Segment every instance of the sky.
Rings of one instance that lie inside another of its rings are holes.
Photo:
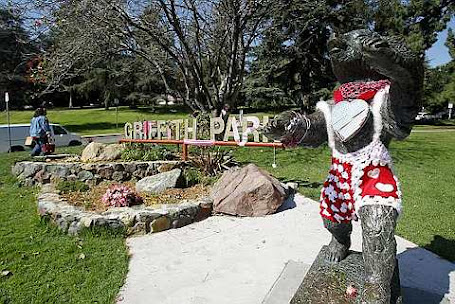
[[[426,51],[426,56],[429,61],[431,67],[439,66],[446,63],[450,61],[451,59],[448,52],[448,48],[444,44],[446,40],[447,36],[447,29],[438,34],[438,39],[436,43],[432,47]],[[452,28],[455,32],[455,17],[453,17],[446,28]]]

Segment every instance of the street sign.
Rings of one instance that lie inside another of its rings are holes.
[[[449,103],[448,106],[449,109],[452,109],[453,107],[453,103]]]

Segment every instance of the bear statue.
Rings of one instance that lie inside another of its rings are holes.
[[[362,228],[362,252],[365,268],[365,284],[361,298],[361,303],[378,304],[390,303],[390,282],[396,266],[396,244],[394,234],[397,220],[401,207],[401,195],[399,182],[392,168],[392,160],[387,148],[392,138],[400,140],[405,138],[410,134],[419,106],[423,82],[423,58],[409,49],[401,39],[394,37],[386,37],[369,30],[356,30],[340,35],[333,35],[328,42],[328,49],[333,71],[340,85],[335,91],[331,100],[318,102],[315,113],[306,115],[293,111],[287,111],[277,116],[266,125],[263,130],[269,137],[279,140],[286,146],[316,147],[327,141],[332,151],[332,162],[328,176],[323,185],[320,201],[320,212],[325,227],[332,235],[326,259],[332,262],[339,262],[347,256],[351,243],[352,220],[360,219]]]

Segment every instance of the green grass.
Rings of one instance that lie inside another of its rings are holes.
[[[123,133],[123,127],[126,122],[131,122],[145,120],[167,120],[184,118],[188,117],[188,113],[181,111],[171,114],[168,110],[158,109],[154,111],[150,109],[130,109],[127,107],[120,107],[118,111],[118,127],[116,127],[116,111],[114,107],[108,110],[100,109],[74,109],[70,110],[66,109],[49,109],[47,115],[51,123],[59,123],[66,127],[69,131],[79,133],[82,135],[90,135],[104,133]],[[10,115],[11,123],[29,123],[33,115],[33,111],[11,111]],[[0,124],[6,124],[6,113],[2,112],[0,116]]]
[[[145,120],[170,120],[186,118],[190,118],[188,110],[180,108],[175,108],[173,113],[169,111],[169,108],[156,108],[153,110],[150,108],[130,109],[127,107],[119,107],[118,114],[118,127],[116,127],[116,111],[114,107],[107,110],[101,108],[91,109],[49,109],[47,115],[51,123],[58,123],[66,127],[69,131],[78,133],[82,135],[104,134],[113,133],[123,133],[123,127],[126,122],[131,122]],[[11,123],[29,123],[33,115],[33,111],[10,111],[10,119]],[[6,124],[7,120],[6,113],[3,111],[0,115],[0,124]],[[264,115],[273,115],[273,113],[255,113],[251,114],[261,117]]]
[[[0,270],[9,270],[14,274],[9,277],[0,277],[0,303],[113,303],[126,274],[128,257],[123,237],[106,234],[95,236],[89,234],[78,238],[67,236],[41,221],[36,211],[36,188],[19,188],[9,172],[14,161],[25,157],[27,153],[0,154],[0,167],[2,174],[0,178]],[[433,133],[414,133],[404,142],[392,142],[391,150],[402,185],[404,212],[400,219],[397,231],[399,235],[450,260],[455,261],[455,173],[455,137],[453,132],[437,132],[439,127],[424,126],[417,129],[431,129]],[[277,150],[277,168],[272,168],[273,154],[271,148],[235,148],[235,155],[241,162],[254,162],[282,180],[301,182],[300,193],[317,200],[321,185],[326,176],[330,161],[330,152],[327,146],[315,149]],[[115,128],[115,110],[92,109],[74,110],[49,110],[50,121],[65,125],[72,131],[87,134],[122,132],[123,122],[147,119],[174,119],[188,117],[186,112],[167,113],[121,108],[119,112],[119,128]],[[12,123],[28,122],[33,113],[29,111],[12,111]],[[0,124],[5,123],[5,116],[2,112]],[[65,150],[58,152],[81,151],[79,149]],[[81,253],[85,255],[85,259],[78,259]],[[254,113],[260,116],[264,113]]]
[[[395,168],[400,179],[403,195],[403,213],[399,221],[397,234],[450,260],[455,261],[455,193],[454,189],[455,181],[455,137],[453,132],[436,132],[432,133],[414,133],[406,140],[401,142],[393,141],[390,149],[395,162]],[[253,162],[266,169],[281,180],[295,180],[303,182],[303,186],[298,190],[303,194],[318,201],[321,184],[325,178],[330,164],[330,152],[327,146],[315,149],[297,149],[277,151],[277,168],[272,168],[273,154],[271,149],[250,148],[236,148],[235,153],[236,158],[243,162]]]
[[[127,273],[128,254],[123,236],[117,236],[106,233],[100,233],[96,235],[89,233],[78,238],[65,235],[46,223],[40,220],[36,210],[36,189],[28,187],[18,187],[15,178],[10,174],[11,166],[15,160],[25,157],[25,153],[2,154],[0,158],[0,168],[2,173],[0,177],[0,200],[1,204],[0,219],[0,270],[8,270],[13,274],[8,277],[0,277],[0,303],[113,303]],[[84,259],[80,258],[82,254],[86,255]]]

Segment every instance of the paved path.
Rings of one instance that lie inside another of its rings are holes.
[[[214,216],[203,221],[182,228],[146,236],[130,238],[127,241],[131,254],[128,276],[118,298],[118,303],[140,304],[145,303],[174,304],[260,304],[267,294],[289,260],[300,262],[310,265],[323,245],[328,243],[330,236],[323,228],[318,212],[318,204],[299,195],[295,199],[296,207],[262,218],[239,218],[224,216]],[[397,236],[401,279],[402,285],[418,292],[435,294],[440,300],[449,290],[450,282],[448,274],[452,273],[452,293],[455,289],[455,265]],[[361,250],[361,233],[359,225],[355,224],[353,235],[353,250]]]

